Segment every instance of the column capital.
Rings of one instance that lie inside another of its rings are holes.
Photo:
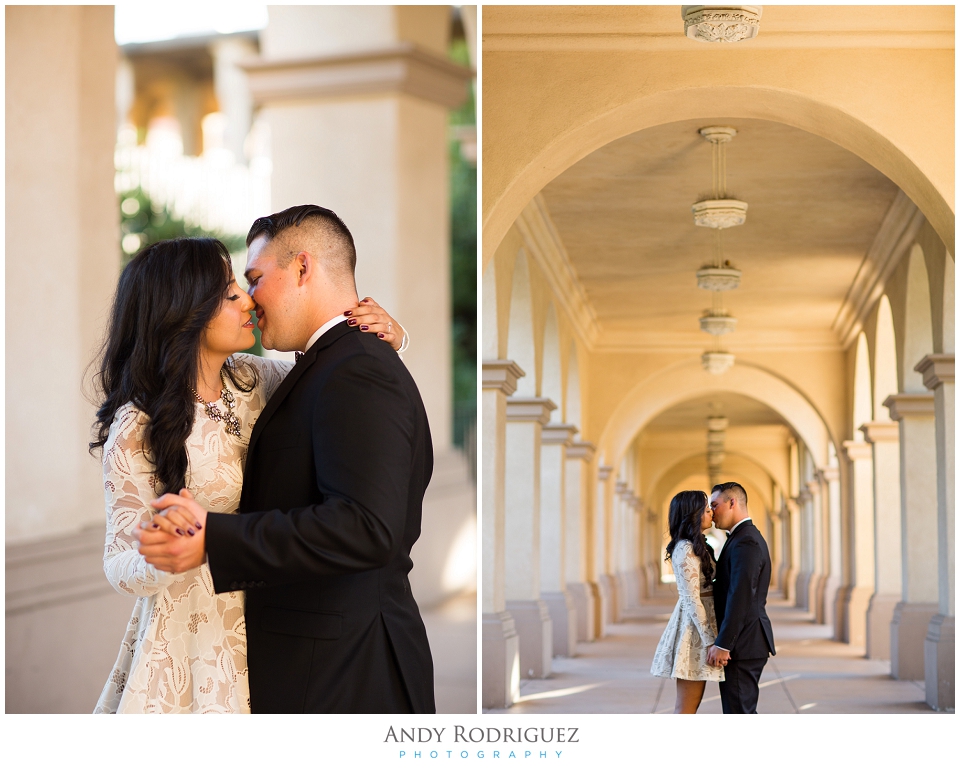
[[[449,108],[459,107],[467,99],[467,86],[473,77],[473,70],[453,63],[445,57],[423,50],[410,43],[405,42],[378,49],[324,56],[292,58],[283,60],[251,59],[241,64],[248,77],[251,93],[256,104],[261,105],[279,100],[364,96],[373,93],[404,93]]]
[[[891,421],[875,421],[865,423],[858,428],[864,435],[867,442],[871,444],[878,443],[888,443],[899,442],[899,423]]]
[[[931,354],[924,357],[913,369],[923,376],[924,385],[930,390],[934,390],[942,384],[954,384],[954,354]]]
[[[602,465],[598,467],[598,479],[601,481],[605,481],[609,479],[613,470],[613,466]]]
[[[510,396],[516,391],[518,379],[525,376],[525,372],[513,360],[485,360],[482,365],[482,389],[500,389],[505,395]]]
[[[544,426],[548,424],[550,419],[550,412],[558,408],[549,398],[517,398],[511,397],[507,399],[506,418],[507,422],[538,422]]]
[[[596,448],[593,443],[582,441],[572,441],[567,450],[567,459],[579,459],[586,463],[590,463],[595,455]]]
[[[622,495],[628,491],[628,485],[625,481],[617,480],[615,486],[615,490],[617,494]]]
[[[839,481],[840,476],[839,469],[840,468],[828,466],[817,470],[817,476],[824,482],[830,483]]]
[[[872,445],[864,441],[857,441],[849,440],[842,443],[843,448],[849,460],[852,461],[872,459]]]
[[[806,483],[806,489],[807,493],[811,496],[811,499],[819,496],[821,490],[820,485],[819,479],[815,476],[814,478]]]
[[[884,400],[883,404],[889,411],[891,419],[898,421],[908,416],[934,416],[934,393],[926,393],[901,393],[890,395]]]
[[[557,423],[549,423],[543,426],[541,437],[541,443],[549,445],[558,445],[569,446],[577,430],[576,425]]]
[[[800,489],[795,501],[797,505],[802,506],[811,501],[812,501],[813,497],[811,492],[805,487]]]

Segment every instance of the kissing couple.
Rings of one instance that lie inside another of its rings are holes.
[[[677,680],[675,713],[697,713],[707,681],[718,681],[723,713],[756,713],[759,694],[759,678],[769,656],[776,654],[771,624],[765,609],[771,573],[771,564],[767,545],[749,515],[746,490],[735,481],[715,485],[709,498],[702,490],[682,491],[671,500],[668,517],[670,540],[666,548],[666,559],[672,562],[679,598],[656,650],[651,669],[653,675]],[[703,534],[713,525],[729,532],[718,561]]]
[[[246,293],[236,284],[228,251],[217,239],[187,238],[157,243],[142,250],[121,273],[98,374],[101,398],[92,448],[102,452],[107,519],[104,570],[117,591],[138,597],[115,664],[94,712],[434,713],[433,664],[425,629],[408,581],[411,548],[420,536],[422,501],[433,470],[432,441],[420,392],[397,353],[407,339],[402,327],[371,299],[358,300],[354,277],[356,252],[351,233],[334,211],[308,204],[255,220],[247,236]],[[297,352],[295,364],[240,353],[254,344],[254,321],[266,348]]]

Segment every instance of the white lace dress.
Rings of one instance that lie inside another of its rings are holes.
[[[143,438],[146,416],[129,403],[116,413],[102,454],[107,520],[103,570],[116,591],[138,597],[117,658],[96,707],[94,713],[250,713],[244,616],[244,592],[215,593],[207,564],[175,576],[148,565],[134,546],[133,530],[153,514],[148,502],[157,497],[153,468],[144,453]],[[225,433],[222,422],[211,421],[201,404],[196,404],[194,427],[186,443],[188,457],[187,486],[201,505],[213,512],[237,512],[248,444],[255,419],[293,364],[240,354],[233,357],[242,375],[248,366],[258,373],[258,385],[247,394],[227,383],[236,396],[235,412],[242,422],[240,438]]]
[[[694,553],[690,541],[680,539],[674,548],[671,559],[677,585],[679,598],[657,647],[651,668],[651,674],[661,677],[700,681],[724,681],[723,667],[708,666],[706,662],[706,648],[716,640],[717,628],[712,589],[712,585],[703,578],[700,560]]]

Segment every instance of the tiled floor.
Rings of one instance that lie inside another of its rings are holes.
[[[762,676],[758,712],[769,713],[933,713],[924,701],[923,682],[892,680],[889,675],[890,662],[864,659],[864,650],[831,640],[831,628],[813,623],[809,614],[773,597],[767,604],[779,653],[767,663]],[[508,710],[487,710],[491,713],[671,713],[675,696],[675,683],[652,676],[649,671],[655,648],[674,604],[674,598],[663,598],[631,613],[623,622],[610,626],[608,636],[595,642],[578,644],[578,655],[573,658],[554,658],[552,674],[547,680],[521,680],[521,700]],[[708,682],[700,712],[721,713],[718,684]]]

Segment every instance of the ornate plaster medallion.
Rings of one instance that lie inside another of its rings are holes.
[[[731,267],[704,267],[696,272],[698,288],[713,291],[725,291],[735,289],[739,287],[742,274],[741,270]]]
[[[737,319],[731,316],[723,314],[708,313],[699,319],[701,330],[709,334],[716,336],[720,336],[735,331]]]
[[[719,375],[724,373],[731,368],[735,360],[735,356],[727,352],[709,351],[704,353],[701,358],[703,368],[708,372],[715,375]]]
[[[696,203],[692,207],[695,225],[717,229],[722,229],[741,225],[745,223],[748,206],[746,202],[734,199],[720,199],[716,200],[706,200]]]
[[[762,6],[713,6],[691,5],[681,7],[684,24],[685,36],[695,40],[711,43],[733,43],[754,38],[758,34],[760,21],[762,14]]]

